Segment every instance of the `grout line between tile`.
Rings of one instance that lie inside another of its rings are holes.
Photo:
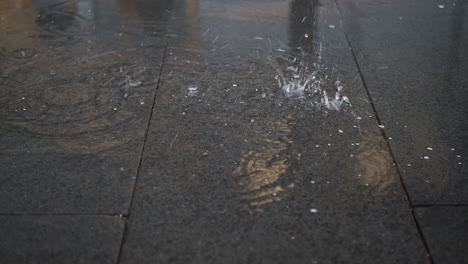
[[[400,169],[396,160],[389,141],[384,129],[380,128],[381,133],[393,162],[393,164],[398,175],[402,189],[405,197],[411,210],[411,214],[412,216],[419,234],[427,253],[430,263],[434,263],[434,261],[430,249],[417,219],[414,211],[414,207],[410,196],[401,173]],[[353,58],[355,65],[357,69],[362,83],[364,87],[377,122],[379,126],[383,125],[380,118],[374,103],[365,79],[361,68],[354,50],[349,39],[348,35],[344,29],[341,29],[344,35],[349,49]],[[333,0],[335,7],[342,20],[343,16],[341,10],[337,2],[337,0]]]
[[[162,60],[159,72],[159,76],[158,80],[154,94],[152,105],[149,118],[144,137],[144,141],[142,147],[136,176],[131,198],[124,229],[123,232],[117,260],[117,264],[119,264],[122,256],[123,248],[127,242],[128,234],[128,224],[131,214],[133,204],[135,196],[137,185],[139,179],[141,168],[143,161],[145,150],[146,145],[150,127],[155,107],[158,91],[160,87],[160,82],[161,82],[163,66],[165,61],[166,56],[168,47],[168,41],[165,46]]]

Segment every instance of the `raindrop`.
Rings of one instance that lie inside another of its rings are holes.
[[[188,96],[196,96],[198,92],[198,87],[194,85],[192,85],[188,87]]]

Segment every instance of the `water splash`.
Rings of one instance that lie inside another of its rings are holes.
[[[196,96],[198,93],[198,87],[194,85],[190,85],[188,88],[188,93],[187,95],[191,97]]]
[[[351,106],[349,98],[343,95],[344,88],[342,82],[338,80],[332,82],[330,76],[334,71],[334,67],[330,75],[326,73],[328,70],[321,62],[321,57],[319,53],[317,57],[317,61],[308,63],[309,59],[301,49],[301,56],[288,57],[285,55],[274,56],[269,58],[276,70],[277,75],[275,77],[279,87],[285,98],[290,99],[298,99],[318,110],[325,109],[335,111],[340,111],[344,105]]]

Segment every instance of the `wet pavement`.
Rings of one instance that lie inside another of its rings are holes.
[[[159,1],[93,0],[59,1],[5,0],[0,2],[0,215],[1,230],[0,261],[7,263],[438,263],[466,263],[468,187],[467,172],[468,86],[468,20],[464,1],[402,1],[212,0]]]

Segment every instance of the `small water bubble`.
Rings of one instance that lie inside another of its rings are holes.
[[[239,85],[237,84],[232,84],[233,87],[237,87]]]
[[[451,151],[455,151],[455,148],[451,148]]]
[[[438,8],[442,9],[445,8],[445,5],[438,5]]]
[[[192,97],[197,95],[198,93],[198,87],[194,85],[192,85],[188,87],[188,96],[191,96]]]
[[[315,181],[310,181],[310,183],[315,184]]]
[[[427,147],[427,150],[432,151],[434,149],[431,147]]]
[[[144,105],[144,102],[140,102],[141,105]]]
[[[117,108],[113,108],[114,111],[117,111]]]
[[[362,120],[362,117],[358,117],[355,119],[359,120]]]
[[[461,158],[461,155],[456,155],[457,158]]]
[[[23,97],[20,99],[24,100],[27,98]]]
[[[254,119],[251,119],[252,124],[254,121]]]
[[[413,166],[409,163],[406,165],[409,167]]]
[[[423,156],[422,158],[425,160],[429,160],[431,158],[428,156]]]
[[[305,34],[304,37],[307,38],[310,36],[307,34]]]
[[[378,125],[378,127],[382,129],[386,127],[383,125]]]
[[[331,24],[330,23],[329,28],[334,29],[335,27],[335,25]]]
[[[338,130],[339,133],[343,133],[343,130]]]
[[[139,81],[134,81],[129,78],[129,82],[128,83],[130,87],[136,87],[140,85],[142,83]]]
[[[319,211],[317,209],[313,208],[309,210],[311,211],[309,212],[313,213],[317,213]]]

